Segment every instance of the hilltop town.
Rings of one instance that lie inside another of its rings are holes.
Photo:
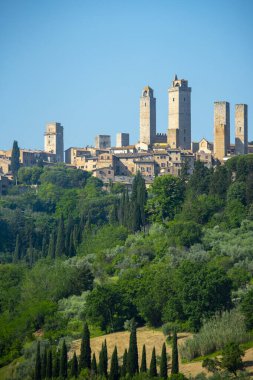
[[[248,144],[248,106],[244,104],[236,104],[234,125],[235,131],[235,143],[231,143],[230,136],[230,104],[225,101],[214,102],[214,138],[213,143],[204,138],[198,142],[191,141],[191,89],[187,80],[179,79],[176,74],[168,91],[168,126],[167,133],[156,133],[156,100],[153,89],[147,85],[142,91],[140,101],[139,141],[131,146],[129,133],[119,132],[116,137],[116,147],[111,146],[111,135],[96,135],[94,146],[78,147],[70,147],[66,149],[64,158],[64,129],[60,122],[47,123],[44,135],[44,150],[20,149],[20,162],[23,167],[36,165],[40,162],[44,165],[54,165],[58,163],[64,163],[68,166],[92,172],[94,177],[100,178],[105,184],[111,182],[119,182],[131,184],[134,175],[140,171],[147,184],[152,182],[156,175],[170,174],[174,176],[180,176],[183,166],[191,175],[196,160],[200,160],[206,166],[210,168],[224,162],[234,155],[241,155],[253,152],[253,144]],[[7,186],[8,182],[12,177],[10,170],[12,149],[5,151],[0,149],[0,182]]]

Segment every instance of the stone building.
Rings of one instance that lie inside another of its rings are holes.
[[[156,99],[153,94],[153,89],[146,85],[143,90],[140,99],[140,143],[144,143],[148,145],[152,145],[155,141],[156,135]]]
[[[227,156],[228,151],[230,146],[230,107],[229,103],[225,101],[215,102],[214,105],[214,155],[216,159],[222,161],[225,156]]]
[[[129,133],[117,133],[116,138],[116,147],[122,147],[129,146]]]
[[[109,135],[97,135],[95,138],[95,148],[100,149],[107,149],[111,147],[111,136]]]
[[[246,104],[236,104],[235,107],[235,150],[236,154],[247,154],[248,152],[248,108]]]
[[[56,154],[56,161],[59,162],[64,162],[64,142],[63,131],[63,127],[60,123],[56,122],[51,122],[53,123],[48,123],[46,126],[46,131],[44,134],[44,150],[47,152]]]
[[[168,91],[168,143],[172,149],[179,148],[187,150],[191,150],[191,89],[188,85],[188,81],[183,79],[178,79],[176,74],[171,86]]]

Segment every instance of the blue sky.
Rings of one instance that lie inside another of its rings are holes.
[[[49,121],[58,121],[63,124],[65,135],[65,148],[72,146],[83,146],[93,144],[95,134],[111,134],[114,142],[116,132],[129,132],[132,143],[139,139],[139,98],[143,87],[148,84],[153,88],[157,102],[157,132],[167,132],[167,90],[175,73],[181,78],[187,79],[192,89],[192,140],[198,140],[204,136],[213,140],[213,101],[229,100],[231,109],[231,142],[234,138],[234,103],[247,103],[249,107],[249,139],[253,140],[253,1],[249,0],[130,0],[126,1],[100,0],[0,0],[0,148],[11,148],[13,139],[17,139],[21,147],[42,149],[45,124]]]

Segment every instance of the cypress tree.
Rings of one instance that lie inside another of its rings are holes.
[[[165,342],[162,347],[161,357],[160,368],[160,377],[164,379],[167,379],[168,375],[167,364],[167,360],[166,347]]]
[[[40,341],[39,343],[38,341],[37,346],[36,356],[35,363],[34,380],[41,380],[41,364],[40,347]]]
[[[42,241],[41,253],[41,257],[43,257],[43,258],[47,256],[47,247],[46,238],[44,235]]]
[[[121,377],[125,377],[127,373],[127,363],[128,353],[126,348],[123,355],[123,361],[121,369]]]
[[[15,249],[13,257],[13,262],[16,263],[19,261],[20,261],[21,257],[21,246],[20,241],[19,234],[17,234],[16,239]]]
[[[131,200],[132,208],[132,229],[135,231],[139,230],[141,227],[145,225],[145,206],[147,198],[147,193],[145,183],[145,181],[142,176],[140,172],[138,172],[135,177],[133,181]]]
[[[52,371],[53,367],[52,358],[52,351],[50,348],[48,351],[47,361],[46,376],[47,379],[51,379],[52,377]]]
[[[76,255],[76,251],[74,243],[73,232],[71,232],[70,237],[69,245],[68,256],[71,257],[75,256]]]
[[[93,354],[91,364],[91,370],[94,375],[97,374],[97,365],[96,356],[94,352]]]
[[[146,356],[146,348],[144,343],[142,351],[142,358],[141,363],[140,372],[147,372]]]
[[[30,236],[29,242],[29,246],[27,252],[28,259],[30,267],[34,264],[35,260],[34,255],[34,250],[32,241],[32,237]]]
[[[130,376],[134,376],[137,372],[138,374],[138,355],[137,340],[136,327],[135,323],[133,323],[132,332],[131,330],[129,345],[128,357],[127,368],[127,372],[128,372]]]
[[[71,377],[73,377],[77,378],[78,376],[78,363],[77,359],[76,352],[74,352],[73,359],[72,358],[71,373]]]
[[[13,145],[11,159],[11,171],[15,179],[17,179],[18,169],[19,171],[20,165],[20,159],[19,161],[20,156],[20,152],[17,141],[15,140],[14,139]]]
[[[69,256],[68,251],[69,253],[70,237],[73,227],[73,218],[70,216],[69,215],[67,222],[65,236],[65,250],[68,256]]]
[[[48,257],[52,259],[56,258],[55,257],[55,237],[54,232],[53,232],[50,237],[49,245],[48,250]]]
[[[53,361],[53,377],[55,378],[59,377],[60,369],[60,362],[58,352],[55,351]]]
[[[178,352],[177,339],[177,334],[175,330],[173,333],[172,350],[172,365],[171,374],[178,374],[179,372]]]
[[[90,338],[90,334],[89,329],[87,323],[85,323],[83,332],[81,344],[81,348],[79,362],[79,368],[80,370],[86,368],[90,369],[91,367],[91,355]]]
[[[156,356],[155,348],[154,346],[152,353],[152,355],[150,365],[150,372],[149,370],[150,377],[157,377],[157,373]]]
[[[55,252],[55,256],[57,257],[61,257],[65,255],[65,240],[64,223],[63,216],[61,215],[58,226],[57,235],[56,245]]]
[[[46,378],[47,361],[47,351],[45,346],[44,351],[42,355],[41,366],[41,378],[44,379]]]
[[[119,378],[119,369],[118,360],[117,347],[115,346],[112,356],[111,360],[111,364],[110,371],[109,380],[118,380]]]
[[[99,356],[99,375],[107,377],[108,375],[108,358],[107,351],[106,340],[103,344],[102,342],[102,347]]]
[[[67,378],[68,374],[67,372],[68,368],[67,348],[65,341],[64,339],[61,350],[60,365],[60,376],[65,379]]]

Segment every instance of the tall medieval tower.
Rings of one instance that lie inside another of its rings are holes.
[[[64,162],[64,148],[63,131],[63,127],[60,123],[54,122],[46,124],[46,131],[44,134],[44,151],[56,154],[56,158],[57,162]]]
[[[188,81],[183,79],[178,79],[176,74],[171,86],[168,91],[168,141],[167,141],[171,148],[179,148],[188,150],[191,149],[191,89],[188,85]]]
[[[235,107],[235,148],[236,154],[247,154],[248,152],[248,106],[245,104],[236,104]]]
[[[156,99],[153,95],[153,89],[146,85],[143,90],[140,99],[140,143],[145,143],[151,146],[155,142],[156,132]]]
[[[214,156],[221,161],[227,154],[228,150],[230,146],[230,103],[223,101],[219,102],[215,102],[214,105]]]

